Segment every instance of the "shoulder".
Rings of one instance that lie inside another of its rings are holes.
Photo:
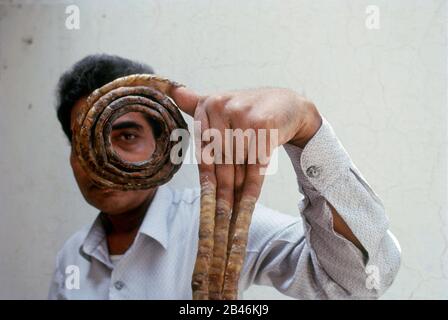
[[[61,248],[58,252],[57,256],[58,264],[65,264],[74,260],[79,256],[79,251],[91,227],[91,224],[87,224],[74,233],[66,240]]]
[[[56,263],[48,294],[48,299],[54,300],[55,299],[67,299],[64,284],[65,277],[67,273],[68,267],[76,266],[80,268],[87,266],[86,262],[80,261],[79,250],[85,239],[90,228],[90,225],[86,225],[70,236],[65,242],[60,250],[57,252]]]

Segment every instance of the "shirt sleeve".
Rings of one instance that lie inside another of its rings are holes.
[[[298,204],[302,219],[292,220],[270,209],[259,206],[254,213],[249,236],[248,250],[243,270],[244,280],[240,283],[242,291],[251,284],[268,285],[273,286],[286,295],[300,299],[359,299],[378,298],[392,283],[400,266],[400,247],[394,236],[388,229],[389,225],[383,204],[356,167],[335,134],[330,124],[324,118],[319,130],[303,149],[290,144],[283,145],[292,162],[297,178],[299,190],[305,198]],[[365,255],[351,242],[334,231],[331,209],[329,203],[333,206],[367,251]]]

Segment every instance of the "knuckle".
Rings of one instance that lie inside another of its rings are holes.
[[[259,192],[260,187],[257,181],[253,180],[249,180],[251,181],[247,181],[245,187],[244,185],[245,193],[246,193],[251,196],[257,196]]]
[[[230,102],[229,101],[228,107],[229,111],[232,115],[236,117],[240,117],[247,113],[250,107],[249,105],[238,100],[234,100]]]
[[[226,104],[227,98],[223,95],[215,95],[207,98],[206,102],[208,111],[215,112],[219,112],[223,111]]]
[[[243,181],[239,181],[241,182],[235,184],[235,193],[241,193],[243,189]]]
[[[233,182],[229,173],[227,170],[221,170],[218,168],[222,166],[218,166],[217,174],[217,178],[219,186],[219,188],[224,190],[227,191],[231,191],[232,188],[233,190]]]
[[[231,185],[222,185],[220,180],[219,182],[218,180],[218,187],[217,191],[219,196],[222,197],[227,197],[231,194],[233,194],[233,189],[229,186]]]
[[[262,114],[253,114],[248,117],[248,121],[250,122],[250,127],[254,129],[258,129],[269,128],[273,126],[275,121],[275,116],[271,114],[264,115]]]

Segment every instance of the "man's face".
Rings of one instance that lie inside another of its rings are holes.
[[[112,125],[111,138],[112,147],[117,154],[124,160],[132,162],[136,162],[146,160],[151,156],[155,149],[155,140],[151,126],[141,112],[129,112],[114,121]],[[156,188],[134,191],[119,191],[107,189],[102,189],[94,185],[80,164],[76,156],[72,146],[70,161],[74,175],[81,192],[88,203],[105,213],[110,214],[120,214],[136,208],[140,205],[147,199],[154,194]],[[72,129],[76,118],[82,106],[86,104],[86,99],[85,97],[78,100],[72,109],[71,114],[71,127]]]

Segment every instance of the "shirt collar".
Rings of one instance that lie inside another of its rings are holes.
[[[166,249],[168,248],[169,232],[169,210],[173,199],[173,195],[170,187],[163,185],[159,186],[140,227],[139,232],[140,234],[144,234],[152,238],[161,244]]]
[[[96,218],[89,230],[81,246],[79,251],[82,256],[89,261],[91,260],[90,257],[94,257],[106,264],[108,264],[109,259],[108,258],[106,236],[101,220],[100,213]]]
[[[158,187],[156,192],[146,213],[139,230],[139,234],[143,234],[155,240],[162,245],[164,249],[168,249],[169,229],[169,210],[173,199],[173,195],[170,187],[163,185]],[[106,263],[109,261],[107,251],[106,236],[99,213],[89,230],[80,248],[80,253],[89,261],[88,257],[92,256]]]

